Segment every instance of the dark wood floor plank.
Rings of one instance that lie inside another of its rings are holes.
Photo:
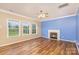
[[[77,55],[78,53],[76,46],[76,44],[75,43],[67,42],[63,41],[51,40],[44,38],[38,38],[34,39],[22,42],[10,45],[6,46],[0,48],[0,55]]]

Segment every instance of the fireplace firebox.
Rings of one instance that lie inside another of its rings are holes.
[[[57,37],[57,33],[55,32],[51,32],[50,34],[50,38],[55,39],[59,39]]]

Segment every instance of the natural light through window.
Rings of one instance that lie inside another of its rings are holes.
[[[18,36],[19,34],[19,22],[18,21],[10,20],[8,22],[8,36]]]
[[[32,34],[36,34],[36,24],[32,24]]]
[[[26,23],[22,23],[23,27],[23,34],[29,34],[29,23],[25,22]]]

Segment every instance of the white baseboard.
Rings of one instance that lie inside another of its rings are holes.
[[[42,36],[41,37],[49,39],[48,37]]]
[[[32,40],[30,39],[26,40],[22,40],[15,42],[7,43],[0,45],[0,47],[1,47],[14,44],[19,43],[25,41]],[[34,37],[33,39],[35,39]]]
[[[0,47],[6,46],[18,43],[25,41],[27,40],[20,40],[22,41],[12,42],[14,43],[10,42],[12,43],[7,43],[0,45]]]
[[[74,41],[70,40],[60,39],[60,40],[69,42],[76,43],[75,39]]]
[[[79,44],[79,43],[76,43],[76,46],[79,54],[79,46],[78,48]]]
[[[69,42],[76,43],[76,41],[68,40],[62,39],[58,39],[58,41],[61,40],[61,41],[65,41]],[[50,38],[43,36],[42,37],[49,39],[50,39]],[[54,40],[54,39],[53,38],[53,40]]]

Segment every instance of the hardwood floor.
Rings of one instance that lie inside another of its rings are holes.
[[[77,55],[78,53],[75,43],[73,43],[62,41],[52,40],[48,40],[44,38],[38,38],[36,39],[30,40],[23,42],[18,43],[3,47],[0,48],[0,55]]]

